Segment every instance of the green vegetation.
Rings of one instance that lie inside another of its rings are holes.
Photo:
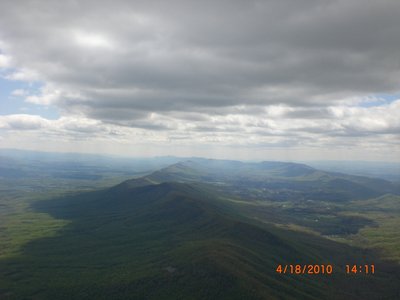
[[[64,178],[45,181],[30,181],[21,177],[19,182],[28,181],[20,188],[11,187],[3,180],[0,202],[0,299],[344,299],[398,299],[400,292],[400,265],[383,259],[390,258],[399,261],[399,236],[396,229],[399,224],[400,197],[387,194],[365,200],[365,191],[353,190],[352,195],[359,192],[358,200],[341,199],[335,202],[332,198],[320,200],[310,196],[309,189],[316,189],[319,180],[319,195],[331,195],[332,180],[343,194],[351,187],[374,183],[373,179],[319,171],[303,165],[276,163],[247,164],[225,161],[197,160],[179,163],[140,178],[129,180],[108,189],[118,178],[82,180]],[[278,274],[275,270],[278,264],[331,264],[335,267],[332,275],[310,275]],[[345,264],[374,264],[377,271],[375,275],[345,275]],[[386,189],[396,190],[390,183],[377,180],[377,185],[369,189],[374,195]]]
[[[382,251],[382,255],[388,259],[395,260],[400,263],[400,232],[398,229],[400,226],[400,196],[387,195],[366,201],[356,201],[347,209],[349,210],[348,214],[359,215],[368,218],[376,223],[376,226],[368,226],[362,229],[356,234],[348,238],[347,241],[354,245],[378,249]]]
[[[0,259],[2,259],[21,254],[21,247],[29,241],[44,237],[55,235],[58,229],[69,223],[63,220],[58,220],[45,213],[34,211],[29,204],[36,200],[42,199],[46,196],[36,193],[34,197],[31,193],[20,191],[15,191],[11,192],[9,186],[1,185],[0,190],[1,197],[0,204]]]

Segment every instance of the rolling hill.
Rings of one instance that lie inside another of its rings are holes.
[[[263,197],[274,200],[301,199],[337,201],[345,201],[357,199],[366,199],[380,196],[390,193],[400,195],[400,188],[393,183],[382,179],[372,178],[318,170],[303,164],[280,162],[247,163],[238,161],[218,160],[194,158],[190,160],[177,163],[155,172],[145,177],[149,182],[158,183],[171,181],[184,182],[200,182],[214,185],[225,186],[224,193],[235,193],[240,196],[253,197],[258,199]]]
[[[338,243],[316,235],[280,228],[253,218],[240,206],[229,204],[218,196],[220,191],[191,181],[200,179],[205,182],[212,177],[223,176],[193,168],[196,161],[172,166],[143,178],[127,181],[113,187],[93,192],[70,194],[59,198],[36,202],[34,206],[35,210],[69,222],[56,236],[34,240],[23,248],[22,255],[0,261],[0,295],[5,299],[237,299],[339,299],[348,298],[379,299],[382,294],[388,299],[395,299],[399,296],[400,270],[398,266],[381,260],[375,252]],[[333,264],[334,270],[333,275],[279,274],[275,271],[279,264]],[[380,271],[373,275],[345,275],[344,270],[346,264],[372,264]],[[158,183],[162,179],[168,179],[180,179]],[[228,177],[229,172],[220,171]],[[278,173],[274,165],[273,172]],[[262,171],[264,167],[257,165]]]

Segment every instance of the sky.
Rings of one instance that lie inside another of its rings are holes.
[[[37,1],[0,1],[0,147],[49,151],[94,153],[139,156],[175,155],[238,159],[287,160],[357,160],[400,161],[400,17],[400,0],[367,1],[363,0],[295,0],[132,1],[124,0],[102,1]]]

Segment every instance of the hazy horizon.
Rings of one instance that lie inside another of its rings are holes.
[[[191,155],[181,156],[172,154],[158,155],[138,156],[126,154],[119,154],[92,152],[80,152],[52,151],[18,148],[6,148],[0,147],[0,156],[3,151],[7,153],[7,155],[15,151],[20,152],[21,155],[28,152],[32,153],[36,153],[44,155],[49,154],[49,155],[53,154],[58,155],[61,157],[64,155],[66,156],[73,155],[92,156],[96,156],[125,159],[136,159],[134,160],[147,159],[165,158],[188,159],[195,158],[204,159],[227,160],[247,162],[252,162],[275,161],[299,163],[305,163],[303,164],[312,163],[349,163],[360,164],[364,163],[371,164],[379,164],[400,165],[400,162],[387,161],[383,160],[370,160],[344,159],[340,160],[330,159],[296,159],[292,160],[276,159],[269,157],[264,157],[259,159],[253,158],[246,159],[242,159],[235,157],[224,156],[218,157],[214,156],[201,156]]]

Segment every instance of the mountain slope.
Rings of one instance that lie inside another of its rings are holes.
[[[255,198],[265,197],[272,200],[303,199],[337,201],[345,201],[357,199],[366,199],[381,196],[388,193],[400,194],[399,187],[386,180],[331,172],[327,172],[315,169],[303,164],[276,162],[246,163],[235,161],[231,161],[204,159],[195,159],[177,163],[155,172],[147,176],[146,180],[152,183],[158,183],[171,181],[186,182],[201,182],[216,185],[226,186],[225,192],[233,192],[240,196],[254,194]]]
[[[55,217],[69,220],[70,224],[55,237],[37,240],[25,246],[23,257],[0,262],[0,282],[3,282],[10,299],[32,298],[37,299],[244,299],[343,299],[344,295],[356,295],[365,299],[378,299],[381,292],[394,297],[398,292],[399,270],[379,260],[373,253],[344,245],[313,235],[285,230],[251,220],[228,208],[218,198],[194,184],[171,182],[151,184],[147,177],[133,182],[129,181],[115,187],[100,191],[66,196],[61,198],[36,203],[36,210],[49,213]],[[333,275],[309,275],[277,274],[275,270],[278,264],[330,264],[334,265],[335,271]],[[345,278],[343,271],[344,265],[349,262],[361,264],[374,263],[380,271],[376,277],[356,278]]]

